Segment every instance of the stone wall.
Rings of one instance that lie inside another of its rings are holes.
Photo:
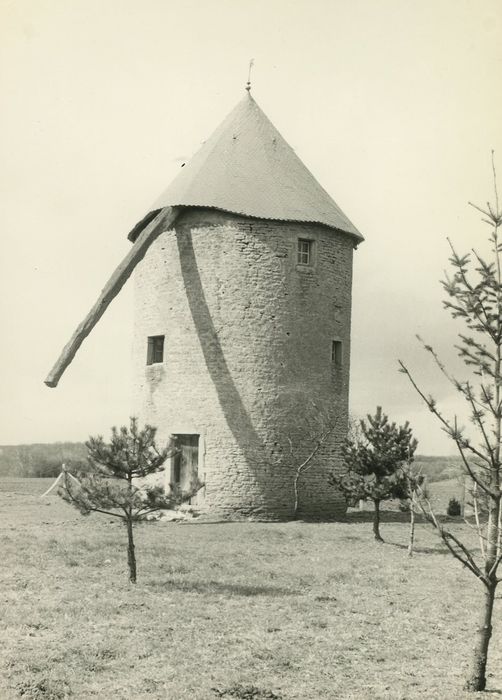
[[[177,433],[196,433],[200,435],[199,477],[205,482],[204,497],[208,509],[223,517],[287,518],[293,515],[294,494],[293,483],[297,466],[309,455],[319,434],[335,425],[300,484],[300,513],[308,517],[334,517],[344,512],[344,502],[327,483],[327,474],[339,465],[339,447],[346,434],[348,403],[352,258],[353,242],[349,236],[321,226],[250,219],[208,209],[187,209],[177,222],[176,229],[162,234],[153,244],[135,272],[135,330],[133,350],[136,416],[157,426],[160,442]],[[164,362],[146,366],[147,336],[165,335]],[[297,265],[297,238],[313,240],[313,263],[309,267]],[[343,358],[340,367],[332,359],[332,340],[342,341]]]

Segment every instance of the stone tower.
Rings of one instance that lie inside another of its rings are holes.
[[[177,221],[155,239],[135,269],[134,366],[134,411],[141,421],[156,425],[160,442],[174,436],[181,451],[167,467],[166,481],[187,488],[196,476],[206,484],[197,497],[198,504],[223,517],[292,518],[298,500],[298,514],[309,517],[334,517],[344,512],[344,501],[327,482],[328,474],[339,466],[340,446],[347,428],[350,344],[352,253],[362,236],[306,168],[248,93],[186,166],[129,237],[134,241],[162,209],[176,207]],[[315,451],[314,455],[295,489],[296,469]]]

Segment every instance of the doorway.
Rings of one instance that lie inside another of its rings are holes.
[[[171,484],[177,487],[183,492],[190,491],[197,482],[198,478],[199,454],[199,434],[174,434],[173,439],[178,452],[171,458]]]

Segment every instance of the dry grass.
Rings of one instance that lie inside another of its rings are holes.
[[[0,484],[2,519],[1,617],[4,630],[2,635],[0,695],[1,699],[54,700],[61,698],[208,700],[215,698],[253,698],[257,700],[400,698],[464,698],[461,688],[472,639],[475,606],[482,592],[474,578],[450,560],[425,524],[418,527],[416,557],[406,557],[407,524],[391,513],[381,527],[388,544],[375,546],[364,514],[336,524],[257,524],[151,523],[137,528],[138,585],[127,584],[124,534],[121,524],[103,516],[81,517],[56,497],[38,498],[47,485],[41,480],[3,480]],[[493,642],[489,680],[491,691],[478,697],[502,693],[502,629],[499,623]],[[500,619],[500,599],[495,617]]]

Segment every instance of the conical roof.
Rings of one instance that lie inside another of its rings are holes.
[[[256,218],[286,221],[319,223],[350,234],[360,241],[363,237],[326,191],[321,186],[273,125],[248,92],[199,150],[180,172],[160,198],[153,205],[149,213],[128,235],[133,241],[156,212],[167,206],[184,206],[207,207]]]

